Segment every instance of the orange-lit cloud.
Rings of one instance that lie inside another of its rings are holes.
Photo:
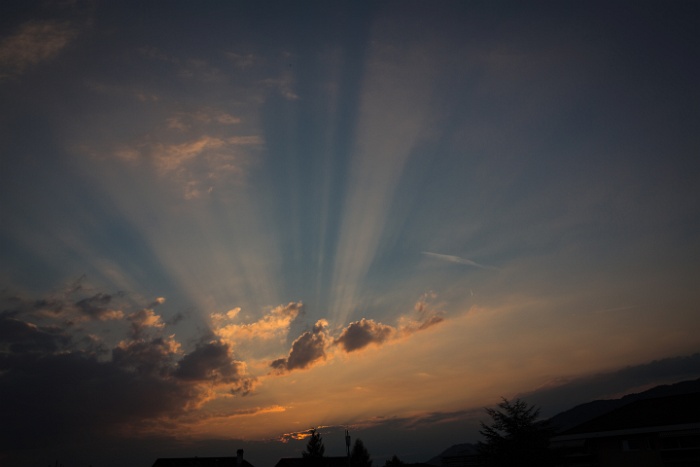
[[[281,305],[274,308],[260,319],[252,323],[246,324],[226,324],[226,322],[236,318],[240,311],[240,307],[230,311],[225,314],[212,314],[211,316],[213,327],[213,332],[222,339],[233,344],[245,340],[256,339],[267,340],[286,336],[291,323],[299,314],[303,306],[302,302],[291,302],[286,305]]]
[[[131,322],[132,325],[135,330],[140,330],[144,328],[163,328],[165,325],[162,320],[160,315],[158,315],[151,309],[142,309],[126,316],[126,319]]]
[[[233,155],[224,153],[237,146],[254,146],[262,143],[258,136],[238,136],[223,138],[215,137],[208,135],[203,135],[198,138],[181,143],[173,144],[157,143],[150,147],[149,155],[156,169],[163,175],[181,170],[188,164],[198,160],[213,164],[220,163],[211,168],[216,170],[237,171],[236,166],[232,164],[235,160]]]
[[[314,430],[318,431],[330,427],[326,426],[318,426],[316,427],[307,429],[302,431],[298,431],[287,433],[280,435],[277,439],[282,442],[286,443],[292,440],[303,440],[309,438]]]
[[[177,112],[166,120],[164,127],[154,129],[155,134],[116,148],[112,152],[116,158],[138,168],[151,168],[163,180],[173,180],[179,185],[185,199],[198,199],[213,190],[217,183],[226,180],[243,181],[250,161],[250,151],[263,145],[262,137],[255,135],[231,135],[221,128],[242,122],[240,118],[223,111],[211,108],[207,108],[187,113]]]
[[[439,309],[435,308],[432,301],[438,298],[434,292],[427,292],[414,304],[415,316],[407,315],[400,317],[398,329],[402,335],[409,335],[415,332],[420,331],[439,323],[444,320],[444,313]]]

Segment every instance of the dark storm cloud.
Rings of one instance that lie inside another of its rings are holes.
[[[161,337],[157,337],[150,340],[143,340],[123,341],[116,347],[112,350],[112,362],[117,366],[123,369],[133,371],[141,374],[165,376],[169,370],[171,362],[178,346],[174,340]]]
[[[107,434],[129,425],[137,425],[152,418],[162,416],[175,416],[183,411],[187,403],[198,395],[193,386],[172,383],[169,378],[142,371],[142,365],[132,369],[123,368],[123,362],[103,361],[96,355],[81,351],[63,351],[49,352],[0,352],[1,369],[0,376],[0,410],[3,414],[3,423],[0,427],[0,451],[15,448],[32,448],[56,442],[94,430],[99,430]]]
[[[219,368],[225,367],[229,360],[228,355],[229,349],[227,345],[219,342],[211,342],[199,346],[194,351],[187,355],[178,363],[178,367],[174,374],[178,378],[185,380],[197,380],[201,381],[215,378],[220,375],[223,376],[229,372],[224,369],[223,374]],[[231,370],[234,374],[236,370]]]
[[[54,328],[39,328],[38,326],[13,318],[0,316],[0,352],[7,351],[13,354],[17,353],[52,352],[69,343],[70,337],[63,334],[58,330]]]
[[[126,432],[132,433],[148,429],[156,424],[162,428],[166,420],[174,420],[206,398],[214,384],[234,394],[247,394],[255,387],[255,379],[247,375],[245,363],[234,360],[228,345],[215,341],[202,344],[183,356],[180,343],[164,332],[165,325],[152,308],[164,302],[162,298],[121,318],[125,338],[111,348],[87,328],[75,326],[66,317],[86,316],[92,319],[86,325],[98,324],[102,316],[112,309],[113,295],[97,293],[75,298],[29,300],[4,297],[5,308],[0,315],[0,413],[4,414],[0,429],[0,464],[4,452],[55,446],[77,439],[95,438],[96,442],[112,437],[116,439]],[[74,293],[85,292],[75,288]]]
[[[39,299],[30,304],[26,304],[16,309],[16,312],[34,312],[45,313],[51,315],[58,315],[65,312],[67,303],[63,300],[50,298],[48,299]]]
[[[245,375],[245,364],[232,358],[229,345],[219,341],[214,341],[201,344],[193,351],[180,360],[174,373],[175,377],[181,380],[201,382],[206,381],[225,383],[231,385],[231,392],[235,394],[239,393],[244,395],[250,392],[254,386],[255,379]]]
[[[338,344],[347,352],[351,352],[363,348],[372,343],[381,344],[391,337],[396,330],[390,326],[382,324],[370,319],[362,319],[359,321],[351,323],[343,330],[341,334],[334,342]]]
[[[287,357],[274,360],[270,366],[280,373],[297,369],[304,369],[319,361],[324,360],[326,356],[325,348],[329,345],[330,340],[325,331],[327,324],[326,320],[319,320],[311,331],[306,331],[292,343],[292,347]]]

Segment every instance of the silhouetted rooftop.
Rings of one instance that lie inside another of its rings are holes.
[[[348,467],[348,458],[344,455],[339,457],[301,458],[303,457],[295,458],[283,458],[278,461],[275,467]]]

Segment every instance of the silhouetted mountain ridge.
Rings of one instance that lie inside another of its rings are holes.
[[[666,385],[660,385],[646,391],[626,395],[618,399],[601,400],[597,400],[579,405],[553,416],[550,420],[551,424],[559,431],[563,431],[600,416],[635,401],[660,397],[700,392],[700,379]]]
[[[550,423],[560,432],[574,427],[636,401],[647,399],[700,392],[700,378],[667,385],[661,385],[642,392],[629,394],[617,399],[597,400],[575,406],[550,418]],[[443,458],[472,454],[476,449],[476,443],[463,443],[451,446],[425,463],[440,466]]]

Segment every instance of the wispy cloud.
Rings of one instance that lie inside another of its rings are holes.
[[[241,182],[245,180],[250,163],[252,150],[260,148],[264,142],[259,135],[232,135],[224,128],[241,122],[240,118],[220,110],[208,108],[186,113],[179,112],[166,119],[165,125],[153,129],[153,134],[114,149],[113,154],[117,160],[121,160],[138,169],[150,169],[155,171],[161,181],[173,181],[179,185],[184,198],[189,200],[201,198],[226,182]]]
[[[0,80],[24,73],[29,68],[56,57],[77,35],[75,28],[68,22],[48,21],[30,21],[22,25],[11,35],[0,41]]]
[[[477,268],[497,271],[501,271],[497,267],[486,265],[481,264],[469,259],[456,256],[436,253],[424,251],[422,254],[431,258],[447,262],[472,266]]]
[[[179,112],[167,119],[167,124],[168,128],[176,129],[182,131],[187,131],[191,129],[196,125],[204,125],[212,123],[217,123],[223,125],[234,125],[241,122],[241,118],[220,110],[214,109],[202,109],[194,112]]]
[[[300,99],[299,95],[294,91],[294,81],[292,73],[285,73],[279,78],[275,79],[271,78],[264,80],[264,84],[268,87],[277,90],[284,98],[288,100],[293,101]]]
[[[262,60],[260,57],[258,57],[251,53],[246,53],[228,52],[224,55],[233,62],[236,68],[244,70],[252,67],[258,62]]]
[[[32,316],[37,319],[55,319],[72,324],[90,321],[122,320],[125,316],[120,302],[121,294],[110,294],[102,292],[97,292],[90,294],[84,294],[78,298],[74,297],[77,292],[85,292],[79,285],[72,289],[68,290],[63,293],[35,300],[15,297],[13,301],[11,310],[5,310],[4,314],[13,316],[22,315]]]

